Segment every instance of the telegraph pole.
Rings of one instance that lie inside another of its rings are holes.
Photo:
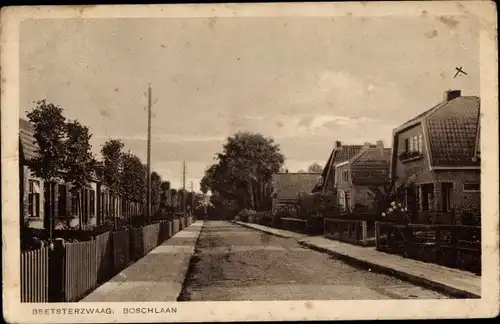
[[[182,209],[183,215],[185,212],[185,191],[186,183],[185,185],[186,169],[186,163],[187,162],[183,161],[183,165],[182,184],[183,191],[182,196]]]
[[[151,97],[152,93],[151,85],[148,85],[148,126],[147,149],[147,210],[148,224],[151,220],[151,119],[152,113],[151,115],[152,101]]]
[[[191,203],[190,201],[191,206],[191,214],[195,213],[194,212],[194,198],[193,183],[194,182],[190,181],[191,197]]]

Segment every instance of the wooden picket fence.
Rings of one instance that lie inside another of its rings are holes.
[[[49,272],[49,254],[50,250],[49,247],[44,247],[37,250],[31,251],[21,254],[21,268],[20,266],[21,274],[21,302],[31,303],[42,302],[48,302],[49,294],[48,284]]]
[[[64,294],[64,301],[72,302],[77,301],[79,297],[85,294],[97,286],[97,275],[96,271],[98,262],[98,252],[96,246],[96,241],[87,241],[68,244],[65,245],[65,256],[63,261],[64,265],[64,284],[63,288]]]
[[[65,243],[56,240],[53,251],[47,247],[21,254],[21,301],[30,303],[41,302],[72,302],[77,301],[126,267],[131,261],[142,257],[164,241],[172,236],[193,222],[192,218],[183,217],[172,221],[164,221],[139,228],[132,228],[115,232],[108,232],[97,236],[94,240],[74,243]]]
[[[173,222],[173,232],[175,233],[179,232],[180,228],[180,221],[179,219],[175,219],[171,222]]]
[[[129,263],[131,259],[130,246],[130,234],[128,229],[120,231],[112,232],[113,256],[113,262],[115,269],[122,269],[126,267]]]

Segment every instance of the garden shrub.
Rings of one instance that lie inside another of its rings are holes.
[[[461,206],[460,206],[457,211],[458,220],[457,221],[459,225],[472,226],[481,226],[481,215],[480,206],[478,206],[474,204],[465,204]]]
[[[324,232],[324,218],[323,214],[313,214],[308,217],[307,222],[307,230],[309,234],[315,234],[313,235],[325,233]]]
[[[272,211],[259,211],[261,212],[257,212],[256,216],[257,222],[258,224],[267,226],[271,226],[271,225],[273,221],[273,216],[271,212]]]
[[[248,222],[249,218],[249,216],[254,216],[258,213],[256,211],[248,209],[244,209],[239,212],[238,212],[237,216],[236,216],[238,220],[245,222]]]

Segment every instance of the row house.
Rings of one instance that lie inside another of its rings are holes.
[[[344,145],[338,140],[328,160],[321,177],[320,183],[315,187],[314,192],[320,191],[326,194],[330,194],[335,196],[337,205],[342,209],[348,211],[352,211],[356,208],[361,208],[368,211],[372,209],[375,196],[372,188],[386,185],[389,180],[390,152],[390,148],[385,148],[382,141],[377,141],[376,144],[366,143],[363,145]]]
[[[111,197],[108,190],[95,175],[87,187],[82,189],[79,195],[75,195],[70,192],[70,185],[65,183],[62,179],[57,179],[52,183],[46,183],[43,179],[36,177],[27,165],[26,161],[36,156],[38,150],[38,146],[35,139],[33,126],[26,120],[20,118],[19,131],[19,159],[20,165],[19,169],[20,189],[20,214],[29,227],[40,228],[49,228],[48,218],[44,216],[50,213],[49,207],[56,216],[55,223],[56,228],[65,224],[76,226],[80,224],[93,225],[100,224],[106,219],[112,218],[118,215],[130,214],[141,214],[142,206],[136,203],[131,203],[121,199]],[[78,196],[82,199],[80,204]]]
[[[409,210],[415,211],[415,217],[418,222],[428,221],[448,223],[453,223],[456,209],[467,205],[480,206],[480,99],[475,96],[462,96],[460,90],[451,90],[445,92],[443,100],[435,106],[403,124],[393,131],[393,149],[391,159],[391,178],[399,185],[406,185],[405,202]]]

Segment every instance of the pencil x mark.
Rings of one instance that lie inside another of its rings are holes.
[[[457,67],[455,68],[457,72],[456,73],[454,77],[455,79],[459,74],[460,73],[461,73],[465,75],[467,75],[467,73],[461,69],[463,68],[461,67]]]

